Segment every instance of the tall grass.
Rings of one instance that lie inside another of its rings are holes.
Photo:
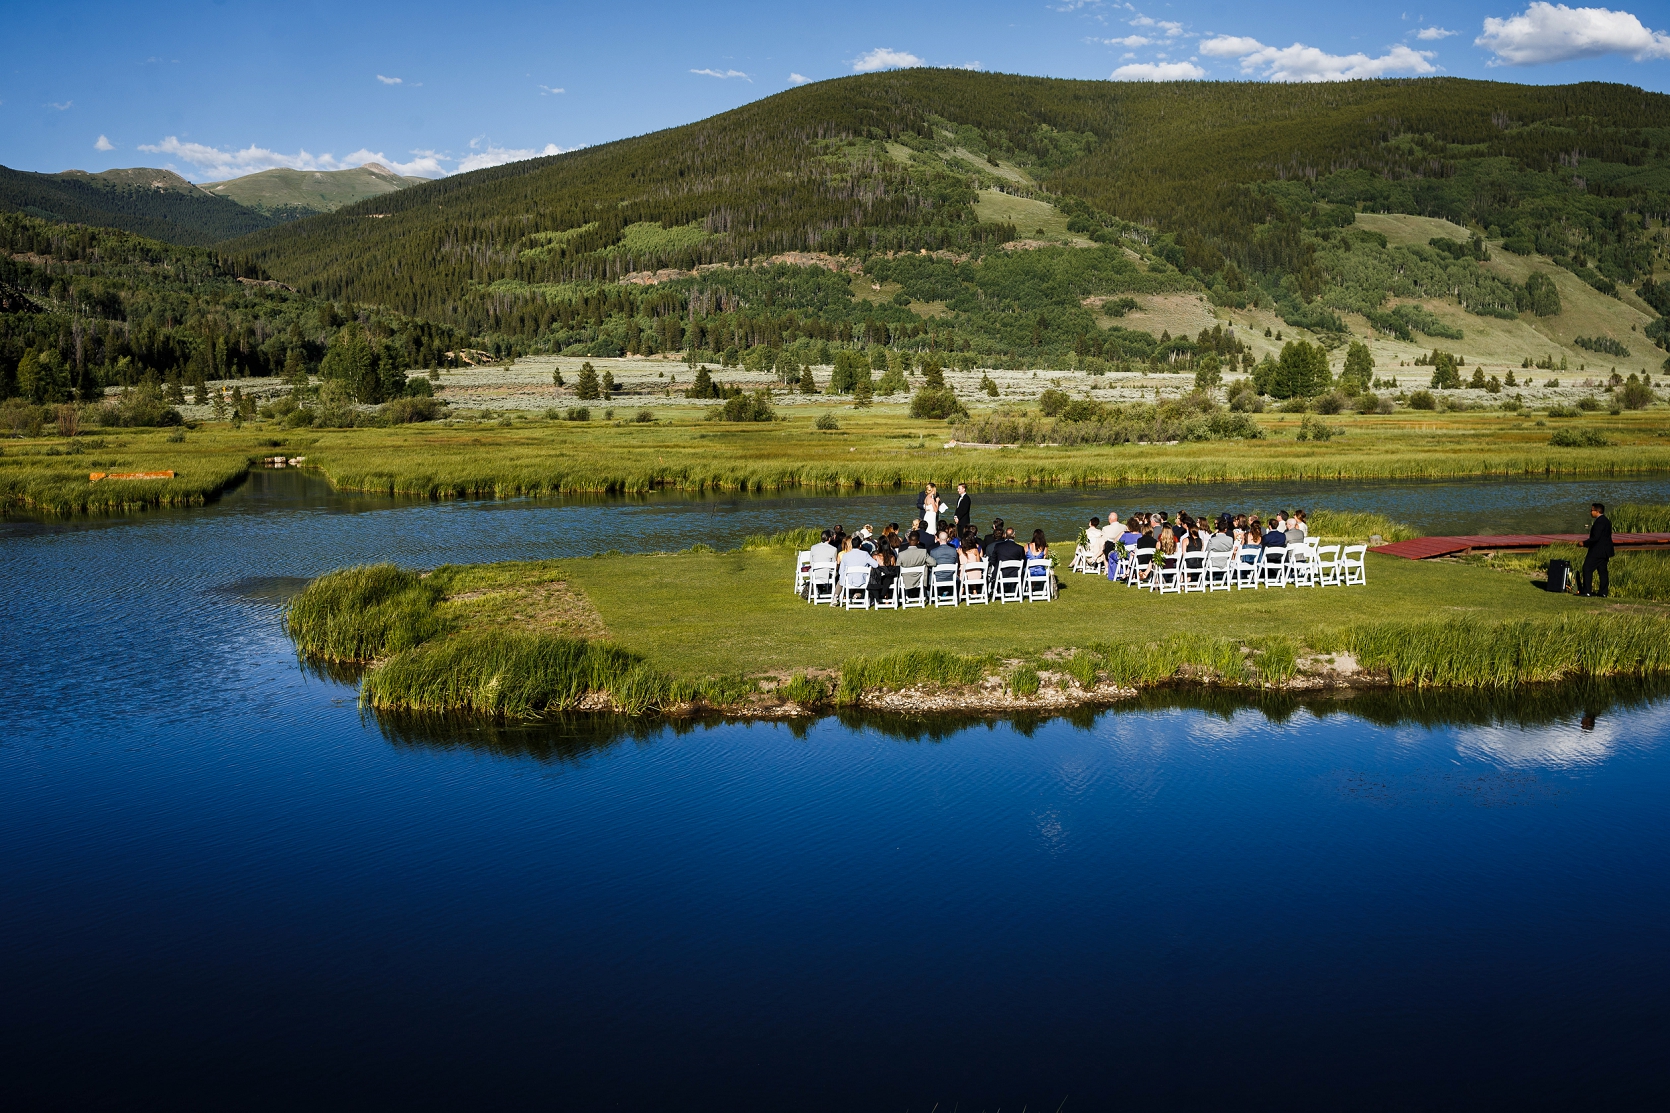
[[[593,691],[607,691],[618,709],[634,714],[657,709],[671,700],[672,685],[666,675],[648,665],[640,655],[606,643],[544,635],[499,631],[446,638],[396,655],[366,676],[361,686],[361,701],[378,710],[433,711],[461,710],[497,716],[526,717],[542,712],[571,709]]]
[[[1091,645],[1086,651],[1097,659],[1100,669],[1110,683],[1126,687],[1164,683],[1184,675],[1196,679],[1242,684],[1248,677],[1244,655],[1240,643],[1231,639],[1186,632],[1171,635],[1162,640],[1145,644],[1112,643]]]
[[[1489,624],[1472,620],[1366,624],[1352,628],[1344,639],[1361,666],[1387,672],[1393,685],[1418,687],[1498,688],[1584,676],[1642,675],[1670,670],[1670,622],[1658,616],[1607,614]]]
[[[386,563],[345,568],[317,578],[292,599],[284,615],[285,629],[303,655],[338,661],[368,661],[414,647],[444,631],[446,625],[433,613],[441,592],[412,571]]]
[[[978,683],[996,659],[989,656],[957,654],[942,650],[914,650],[874,657],[861,656],[850,658],[842,664],[836,696],[837,703],[848,704],[857,702],[869,691],[925,687],[944,688]]]
[[[1612,598],[1670,603],[1670,552],[1624,550],[1614,556],[1609,563],[1609,594]],[[1545,573],[1548,561],[1565,558],[1576,569],[1580,568],[1587,551],[1576,545],[1554,545],[1529,553],[1500,553],[1489,559],[1489,566],[1503,570],[1524,573],[1539,578]]]
[[[798,551],[809,549],[820,541],[822,531],[814,527],[800,527],[767,534],[751,534],[744,537],[738,547],[743,550],[776,549],[790,549]]]
[[[1670,532],[1670,505],[1624,504],[1612,508],[1609,517],[1618,532],[1634,533],[1638,532],[1647,533]]]
[[[1314,511],[1309,520],[1309,534],[1331,542],[1352,543],[1366,543],[1376,533],[1387,542],[1412,539],[1422,535],[1413,527],[1377,513],[1354,511],[1340,511],[1322,508]]]

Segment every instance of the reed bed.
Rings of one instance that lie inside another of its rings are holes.
[[[49,458],[44,463],[20,466],[18,458],[0,459],[0,502],[45,515],[126,513],[164,507],[201,505],[243,480],[249,472],[248,460],[217,460],[163,480],[89,480],[89,470],[153,470],[143,465],[105,465],[101,457],[84,453],[66,458]],[[91,460],[99,460],[101,467],[90,468]]]
[[[848,704],[857,702],[870,691],[914,688],[946,688],[978,683],[996,659],[988,655],[965,655],[935,649],[931,650],[913,650],[873,657],[859,656],[847,659],[841,667],[839,684],[835,696],[837,703]]]
[[[610,644],[554,636],[503,631],[445,638],[396,655],[364,677],[360,695],[363,703],[379,710],[435,712],[460,710],[501,717],[524,718],[544,712],[572,709],[593,692],[607,691],[618,709],[634,714],[654,710],[670,702],[671,679],[648,665],[641,656]]]
[[[1616,531],[1628,533],[1649,533],[1670,532],[1670,505],[1623,504],[1611,509],[1609,516]]]
[[[1343,641],[1362,667],[1386,672],[1396,686],[1474,689],[1502,688],[1580,677],[1639,676],[1670,670],[1670,622],[1658,615],[1607,614],[1566,616],[1556,619],[1529,619],[1493,624],[1472,620],[1374,623],[1349,629]]]
[[[424,581],[416,572],[388,563],[348,567],[317,578],[292,599],[284,615],[285,628],[302,655],[334,661],[366,662],[412,648],[445,631],[445,623],[433,613],[442,593],[435,585]]]
[[[1414,527],[1393,520],[1383,514],[1355,511],[1342,511],[1320,508],[1312,513],[1309,520],[1310,534],[1330,542],[1348,543],[1366,543],[1376,534],[1386,542],[1406,540],[1422,536]]]

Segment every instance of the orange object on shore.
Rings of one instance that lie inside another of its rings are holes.
[[[123,480],[170,479],[175,478],[175,473],[172,469],[166,471],[121,473],[114,473],[94,472],[90,473],[90,482],[96,482],[102,479]]]

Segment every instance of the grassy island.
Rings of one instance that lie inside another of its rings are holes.
[[[1670,671],[1670,608],[1658,601],[1591,600],[1546,593],[1523,575],[1463,562],[1417,562],[1369,554],[1367,586],[1161,596],[1070,574],[1058,600],[1048,603],[900,612],[852,612],[808,605],[791,594],[792,543],[761,538],[741,549],[440,568],[426,574],[385,564],[346,569],[319,578],[292,602],[286,625],[303,655],[366,665],[360,696],[372,709],[527,717],[567,709],[676,712],[707,708],[740,714],[795,714],[822,707],[859,705],[900,710],[1059,708],[1125,699],[1144,686],[1186,683],[1248,689],[1398,686],[1492,689],[1578,677],[1638,676]]]

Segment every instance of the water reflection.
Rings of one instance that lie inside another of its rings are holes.
[[[1028,739],[1048,722],[1063,722],[1080,731],[1093,731],[1164,711],[1193,711],[1206,717],[1192,724],[1189,737],[1196,742],[1239,736],[1249,713],[1277,726],[1304,716],[1319,720],[1343,716],[1387,729],[1416,728],[1421,732],[1460,727],[1460,750],[1471,757],[1507,765],[1561,767],[1603,760],[1623,741],[1621,715],[1645,710],[1649,721],[1666,729],[1647,729],[1646,737],[1670,737],[1670,704],[1651,705],[1670,696],[1670,677],[1642,679],[1588,680],[1494,692],[1367,690],[1340,694],[1244,693],[1212,688],[1154,688],[1112,706],[1075,708],[1060,714],[1027,710],[1002,716],[939,713],[905,714],[844,708],[827,715],[847,729],[905,743],[944,743],[970,732],[1006,729]],[[726,716],[667,717],[565,712],[518,724],[466,716],[366,711],[388,741],[402,747],[476,750],[496,756],[574,762],[628,740],[644,743],[740,721]],[[308,664],[319,676],[350,684],[358,677],[355,669]],[[794,737],[805,739],[819,719],[804,715],[782,721]],[[1642,734],[1639,715],[1628,729],[1632,735]]]

